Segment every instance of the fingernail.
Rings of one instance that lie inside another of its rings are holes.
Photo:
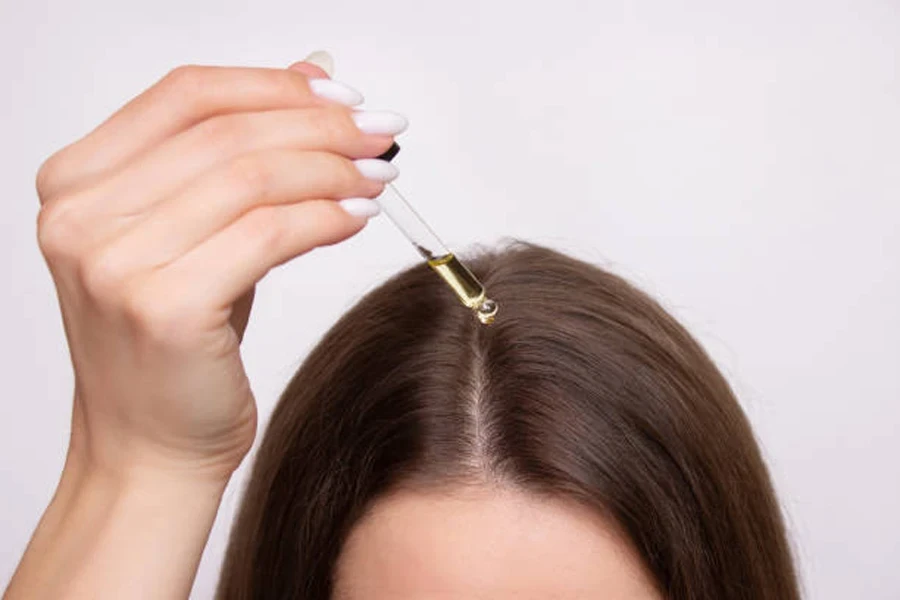
[[[311,91],[318,96],[349,106],[356,106],[364,101],[362,94],[353,88],[343,83],[329,79],[310,79],[309,83]]]
[[[358,170],[367,178],[384,182],[389,182],[395,180],[399,174],[399,169],[394,165],[387,161],[379,159],[368,158],[366,159],[358,159],[353,161]]]
[[[404,131],[408,125],[408,120],[402,115],[388,111],[358,111],[353,113],[353,119],[359,129],[365,133],[370,134],[395,135]]]
[[[319,67],[327,73],[331,78],[334,74],[334,61],[332,56],[326,51],[322,50],[318,50],[313,52],[302,61],[307,62],[315,65]]]
[[[370,218],[380,214],[380,207],[377,202],[368,198],[348,198],[338,201],[339,205],[348,213],[353,216]]]

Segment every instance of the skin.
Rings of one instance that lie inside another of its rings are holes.
[[[361,133],[351,118],[351,109],[312,94],[307,79],[328,75],[313,64],[298,63],[285,70],[189,66],[175,69],[83,138],[50,156],[37,173],[37,190],[41,205],[37,223],[38,242],[56,286],[75,374],[70,445],[58,486],[3,597],[7,600],[128,598],[157,599],[187,598],[226,484],[252,444],[256,431],[256,407],[239,351],[253,301],[255,285],[272,268],[320,246],[337,243],[360,231],[368,220],[344,212],[334,200],[350,197],[378,197],[385,183],[364,178],[350,161],[378,156],[391,146],[394,137]]]
[[[616,526],[592,510],[561,499],[546,499],[502,488],[480,487],[435,491],[404,490],[381,499],[353,529],[341,553],[336,570],[334,600],[448,600],[462,598],[501,600],[585,599],[626,600],[663,600],[639,557]]]

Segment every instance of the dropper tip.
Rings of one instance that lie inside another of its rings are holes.
[[[477,317],[482,324],[489,325],[493,323],[499,307],[495,301],[489,298],[485,298],[482,302],[476,309],[476,313]]]

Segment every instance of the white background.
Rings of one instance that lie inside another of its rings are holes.
[[[808,599],[900,599],[900,236],[900,79],[900,4],[895,0],[833,0],[716,2],[528,0],[384,1],[48,1],[0,0],[0,174],[3,190],[0,218],[0,374],[0,588],[9,577],[56,484],[66,446],[72,375],[54,289],[36,244],[34,174],[45,156],[84,133],[173,67],[183,63],[284,66],[321,47],[336,56],[337,77],[362,90],[370,107],[403,111],[412,123],[402,140],[400,187],[453,249],[515,236],[547,244],[620,272],[659,298],[707,347],[734,386],[755,425],[784,504]],[[349,243],[315,252],[275,270],[261,283],[243,351],[264,418],[311,345],[356,298],[417,257],[387,219],[379,218]],[[194,597],[210,598],[245,468],[229,488],[198,576]]]

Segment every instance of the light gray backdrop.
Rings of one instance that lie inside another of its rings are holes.
[[[398,110],[410,118],[397,184],[454,249],[514,236],[545,243],[612,268],[656,295],[705,345],[732,382],[754,423],[785,506],[808,599],[900,599],[900,374],[900,207],[900,18],[897,0],[605,1],[457,0],[453,2],[244,1],[0,0],[0,179],[3,189],[0,223],[0,360],[3,388],[0,404],[0,586],[6,582],[55,486],[66,446],[72,373],[51,278],[36,247],[34,173],[44,157],[87,131],[174,66],[183,63],[284,66],[321,47],[336,56],[337,77],[364,92],[368,107]],[[261,284],[243,350],[264,418],[310,346],[362,293],[417,257],[389,221],[382,217],[349,243],[315,252],[275,270]],[[229,525],[246,472],[242,467],[229,488],[198,576],[195,598],[210,598]]]

